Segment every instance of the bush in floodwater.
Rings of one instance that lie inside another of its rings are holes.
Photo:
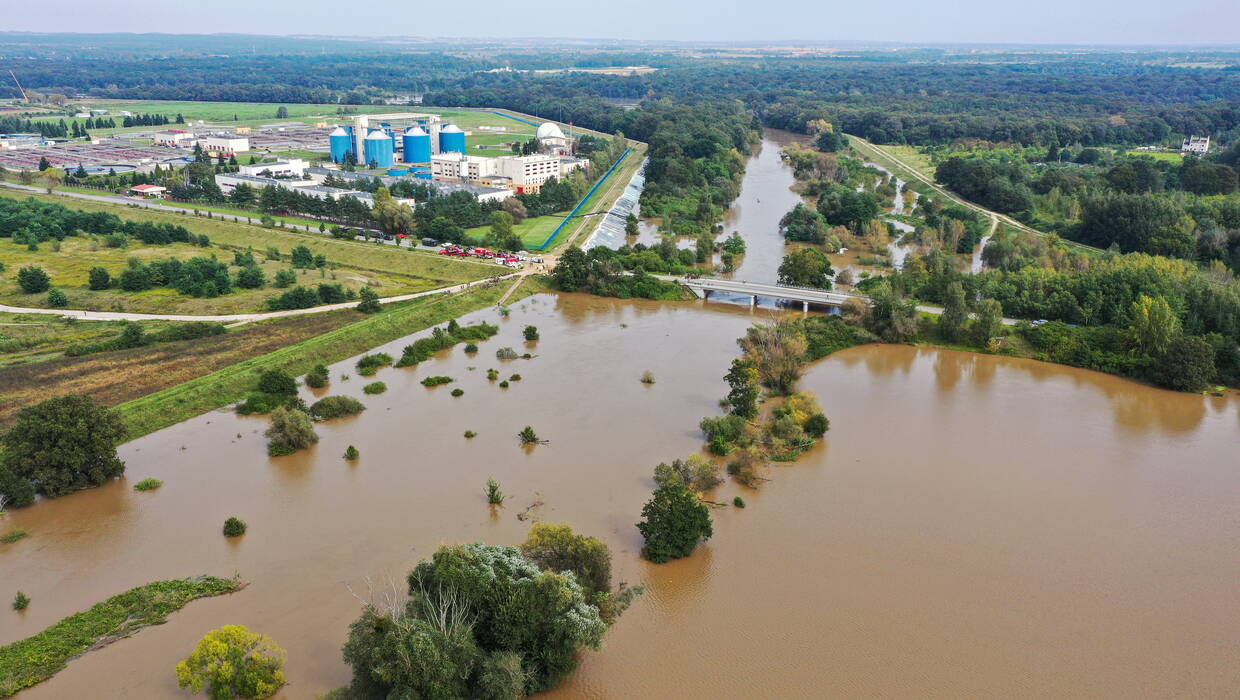
[[[274,369],[265,371],[260,376],[256,388],[258,392],[277,395],[295,395],[297,391],[297,386],[294,378],[282,370]]]
[[[509,381],[520,381],[522,378],[520,374],[514,373],[509,377]]]
[[[356,363],[357,371],[360,376],[371,376],[375,374],[379,368],[392,364],[393,358],[388,353],[377,353],[362,356]]]
[[[29,536],[29,532],[20,528],[14,528],[3,535],[0,535],[0,542],[7,544],[11,544]]]
[[[314,420],[327,420],[357,414],[365,410],[365,406],[359,401],[351,397],[343,396],[328,396],[316,402],[310,407],[309,414]]]
[[[269,414],[281,407],[287,407],[308,410],[302,400],[295,395],[272,394],[260,392],[251,392],[243,402],[237,407],[236,412],[240,415]]]
[[[523,444],[538,443],[539,439],[532,427],[527,425],[519,432],[518,436]]]
[[[270,425],[264,435],[269,438],[268,451],[269,456],[282,456],[291,454],[297,450],[309,447],[317,442],[319,438],[306,411],[281,407],[272,412]]]
[[[474,354],[478,352],[478,347],[476,343],[471,342],[465,345],[464,350],[467,354]]]
[[[421,380],[421,384],[426,387],[432,387],[454,382],[453,378],[440,375],[438,376],[428,376]]]
[[[499,382],[499,387],[505,389],[509,387],[509,382],[506,380]]]
[[[351,461],[358,459],[360,454],[356,447],[350,444],[344,454],[344,459]]]
[[[476,437],[477,433],[472,430],[465,430],[464,433],[464,437],[468,439],[472,439],[472,438]]]
[[[744,508],[746,507],[746,503],[740,496],[736,496],[733,500],[733,504],[735,507]]]
[[[487,377],[489,381],[494,381],[498,379],[499,375],[498,371],[495,369],[488,369],[487,373]]]
[[[642,373],[640,379],[641,383],[651,385],[655,383],[655,378],[652,372],[647,370]]]
[[[518,353],[511,347],[504,347],[497,350],[496,355],[497,359],[504,360],[514,360],[519,357]]]
[[[234,517],[230,517],[226,519],[223,528],[223,534],[227,537],[236,537],[245,533],[247,529],[247,524],[238,518]]]
[[[498,482],[492,478],[487,480],[486,489],[486,495],[489,504],[497,505],[501,505],[505,498]]]
[[[452,390],[451,395],[454,397],[458,397],[463,396],[464,392],[461,388],[456,388]]]
[[[537,341],[540,337],[537,327],[532,325],[526,325],[523,330],[523,336],[526,341]]]
[[[525,353],[520,357],[523,359],[530,359],[534,356],[530,353]]]
[[[133,488],[137,491],[147,491],[156,489],[162,486],[163,482],[156,478],[146,478],[136,483]]]
[[[809,417],[803,425],[804,432],[811,437],[816,439],[822,437],[829,428],[829,419],[822,413],[817,413]]]
[[[381,381],[377,381],[368,384],[363,387],[363,392],[367,394],[379,394],[385,392],[387,388],[385,383]]]
[[[13,601],[12,606],[13,609],[19,611],[26,609],[30,603],[30,599],[24,592],[18,591]]]
[[[326,386],[329,381],[329,371],[324,365],[320,364],[314,367],[305,377],[305,382],[308,387],[315,388],[322,388]]]

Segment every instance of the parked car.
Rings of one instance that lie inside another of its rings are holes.
[[[437,243],[436,239],[425,237],[421,239],[422,246],[435,246]]]

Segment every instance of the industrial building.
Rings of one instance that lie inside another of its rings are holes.
[[[305,161],[300,159],[290,159],[277,161],[242,165],[237,168],[240,175],[263,176],[277,178],[302,177],[309,164]]]
[[[152,144],[157,146],[172,147],[192,147],[195,142],[195,135],[187,130],[177,129],[168,130],[156,132],[152,137]]]
[[[214,154],[235,155],[249,150],[249,142],[248,137],[231,134],[223,135],[209,135],[200,141],[204,151]]]
[[[1204,155],[1208,153],[1210,145],[1210,137],[1189,136],[1184,139],[1182,145],[1182,152],[1200,155]]]
[[[559,178],[575,170],[589,166],[588,159],[569,158],[542,154],[522,156],[480,157],[451,152],[432,156],[431,172],[434,179],[469,181],[490,181],[495,185],[494,178],[502,178],[519,193],[537,192],[546,181],[553,177]]]
[[[329,150],[333,163],[351,162],[356,165],[386,168],[399,163],[418,165],[430,164],[433,155],[450,152],[464,153],[466,149],[466,133],[454,124],[444,123],[438,115],[419,113],[394,113],[374,115],[357,115],[352,125],[339,125],[329,133]]]

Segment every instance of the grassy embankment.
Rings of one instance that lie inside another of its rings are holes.
[[[98,342],[116,337],[122,330],[124,322],[116,321],[71,321],[53,316],[40,314],[21,314],[0,312],[0,369],[11,366],[41,362],[59,357],[71,345]],[[140,323],[146,332],[156,332],[173,322],[155,321],[144,321]]]
[[[169,614],[178,610],[194,599],[217,596],[234,592],[243,586],[239,581],[206,576],[154,582],[112,597],[87,610],[67,617],[34,636],[0,647],[0,697],[9,697],[50,677],[65,667],[68,661],[83,653],[134,634],[144,627],[164,623]]]
[[[252,249],[269,282],[277,270],[287,266],[293,247],[304,244],[315,254],[324,254],[332,268],[326,271],[298,271],[298,283],[310,285],[333,281],[353,290],[368,284],[382,296],[392,296],[495,276],[495,266],[418,251],[400,250],[376,243],[336,240],[318,233],[291,231],[96,202],[38,194],[35,199],[88,211],[107,211],[125,219],[182,225],[196,233],[209,235],[213,245],[205,249],[182,243],[150,247],[134,240],[128,249],[112,249],[96,245],[87,237],[71,237],[62,242],[58,253],[49,241],[33,251],[0,239],[0,261],[7,268],[0,276],[0,303],[29,307],[46,307],[45,294],[26,295],[16,289],[15,278],[19,267],[30,265],[42,266],[70,300],[69,308],[91,308],[153,313],[212,314],[260,311],[264,300],[280,291],[270,287],[257,290],[237,290],[232,294],[210,299],[184,296],[167,287],[132,293],[116,289],[93,291],[86,288],[89,269],[99,265],[115,276],[125,269],[131,256],[145,262],[172,257],[182,258],[212,254],[229,263],[234,250]],[[274,246],[281,254],[281,261],[267,260],[263,252]],[[27,195],[0,189],[0,196],[22,199]]]
[[[513,228],[527,249],[541,244],[560,223],[568,212],[560,212],[549,216],[527,218],[519,224],[515,224]],[[490,226],[481,226],[465,230],[465,235],[476,241],[483,241],[490,233]]]
[[[257,373],[278,367],[294,375],[303,374],[318,364],[331,364],[380,345],[496,303],[514,282],[482,286],[452,295],[440,295],[389,305],[379,313],[348,325],[256,357],[241,361],[219,370],[120,405],[117,409],[128,428],[128,439],[133,439],[195,416],[240,400],[252,389]],[[515,301],[526,293],[536,292],[536,287],[523,285],[507,301]]]

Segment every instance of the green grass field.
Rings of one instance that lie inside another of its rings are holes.
[[[90,267],[100,266],[116,274],[124,269],[130,256],[145,261],[177,257],[183,260],[196,255],[215,255],[222,261],[231,262],[234,250],[252,249],[269,281],[280,268],[285,266],[294,246],[303,244],[316,254],[324,254],[333,268],[326,271],[298,271],[299,282],[310,285],[333,281],[353,290],[369,284],[384,297],[482,279],[495,274],[494,266],[374,243],[335,240],[321,234],[274,229],[224,221],[39,194],[34,198],[88,211],[106,211],[128,219],[180,225],[210,237],[213,247],[205,249],[179,243],[162,246],[131,245],[128,249],[108,249],[84,237],[68,237],[56,252],[49,241],[33,252],[8,240],[0,240],[0,260],[7,268],[0,277],[0,302],[16,306],[46,307],[46,294],[23,295],[16,287],[17,269],[28,264],[43,267],[56,285],[70,298],[70,308],[92,308],[152,313],[211,314],[260,311],[264,300],[278,292],[272,288],[239,291],[210,300],[184,296],[164,287],[131,294],[120,290],[90,291],[85,287]],[[268,261],[263,253],[270,246],[281,252],[282,261]],[[0,196],[24,199],[24,194],[0,189]]]
[[[933,179],[935,168],[928,155],[921,153],[916,147],[903,145],[884,145],[882,148],[913,168],[920,174]]]
[[[1128,150],[1125,154],[1133,156],[1147,156],[1152,158],[1157,161],[1163,161],[1172,163],[1177,165],[1181,163],[1183,159],[1182,153],[1178,152],[1152,151]]]
[[[553,215],[529,218],[514,226],[514,230],[528,250],[531,246],[540,245],[546,238],[565,217],[568,212],[561,212]],[[470,238],[477,241],[482,241],[490,234],[490,226],[482,226],[466,229],[465,234]]]

